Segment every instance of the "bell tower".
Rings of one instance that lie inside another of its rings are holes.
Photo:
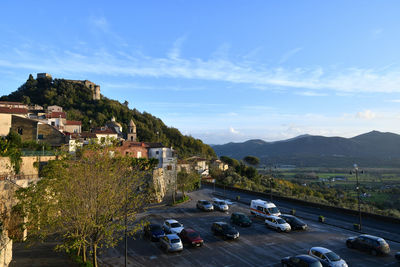
[[[127,141],[131,141],[132,142],[136,141],[137,136],[136,131],[136,126],[132,119],[131,119],[129,123],[128,128]]]

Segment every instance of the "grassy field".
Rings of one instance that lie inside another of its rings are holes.
[[[391,169],[387,168],[371,168],[369,169],[360,169],[358,176],[360,191],[360,197],[362,202],[372,204],[383,209],[400,209],[400,169],[396,168]],[[275,169],[271,172],[268,170],[260,170],[261,173],[267,174],[271,174],[275,177],[302,184],[305,186],[314,186],[332,188],[345,191],[348,196],[357,198],[356,183],[356,176],[353,169],[341,169],[337,168],[333,169],[323,168],[303,168],[301,169]]]

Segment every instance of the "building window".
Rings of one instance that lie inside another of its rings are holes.
[[[167,165],[167,170],[172,170],[172,165]]]
[[[133,141],[133,136],[131,136],[131,141]]]
[[[23,129],[20,127],[18,127],[17,130],[18,134],[23,135]]]
[[[38,137],[39,140],[43,140],[43,134],[39,134]]]
[[[159,155],[159,151],[156,151],[156,155]]]
[[[55,126],[55,122],[53,120],[51,123],[51,126]]]

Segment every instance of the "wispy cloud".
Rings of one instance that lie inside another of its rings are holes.
[[[296,48],[295,48],[287,52],[283,55],[279,61],[279,64],[282,64],[286,62],[292,57],[303,49],[304,48],[298,47]]]
[[[303,91],[305,92],[300,92],[296,93],[296,94],[304,96],[312,96],[310,97],[317,96],[327,96],[327,94],[323,93],[321,93],[313,91]]]
[[[240,134],[240,132],[236,130],[232,127],[229,128],[230,133],[235,134]]]
[[[40,54],[32,48],[25,50],[21,47],[16,50],[0,48],[0,67],[14,69],[26,69],[31,72],[41,72],[45,70],[50,70],[55,74],[75,74],[83,75],[90,74],[118,76],[172,78],[226,82],[234,84],[247,84],[254,88],[260,88],[274,90],[281,87],[283,91],[292,88],[303,89],[306,95],[313,96],[321,94],[320,90],[329,90],[341,93],[400,93],[400,69],[394,67],[384,70],[369,68],[350,68],[340,70],[320,67],[310,68],[292,68],[272,67],[247,61],[236,61],[220,58],[203,59],[199,58],[182,58],[180,54],[180,45],[184,39],[178,39],[173,46],[174,47],[166,57],[153,57],[144,55],[136,51],[132,52],[125,51],[122,53],[104,50],[96,50],[81,56],[79,51],[68,50],[60,51],[55,48],[49,48]],[[99,25],[106,23],[99,21]]]
[[[168,56],[169,58],[174,59],[178,59],[180,56],[181,52],[181,48],[183,44],[186,39],[186,36],[183,36],[179,38],[173,43],[173,46],[171,50],[169,51]]]
[[[357,118],[366,119],[368,120],[373,119],[376,117],[376,114],[370,110],[363,110],[365,111],[358,112],[356,115]]]

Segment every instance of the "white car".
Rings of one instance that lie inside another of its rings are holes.
[[[177,234],[169,234],[165,236],[160,238],[160,246],[167,252],[183,251],[183,245],[181,240]]]
[[[317,258],[322,264],[323,266],[334,267],[348,267],[347,263],[338,255],[330,250],[326,248],[322,247],[313,247],[309,250],[308,254],[313,257]]]
[[[184,228],[183,224],[179,223],[177,220],[171,219],[169,219],[164,221],[163,228],[165,232],[166,233],[175,234],[179,234]]]
[[[215,210],[226,211],[228,211],[229,208],[226,202],[223,200],[218,199],[214,198],[213,205]]]
[[[291,228],[289,224],[283,219],[277,216],[276,216],[270,215],[272,216],[266,216],[265,219],[265,224],[269,227],[274,229],[280,232],[287,232],[291,231]]]

